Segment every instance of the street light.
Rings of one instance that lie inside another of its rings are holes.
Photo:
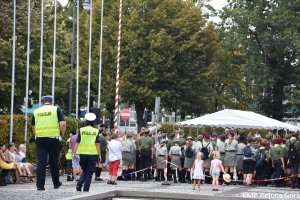
[[[90,85],[91,79],[90,81],[91,77],[91,50],[92,34],[92,0],[88,1],[90,0],[85,0],[85,2],[83,4],[83,8],[88,11],[89,9],[90,13],[90,30],[89,47],[89,57],[88,74],[88,89],[87,106],[87,113],[89,112],[90,102]]]
[[[101,88],[102,72],[102,47],[103,31],[103,20],[104,4],[104,0],[102,0],[101,13],[101,19],[100,36],[100,48],[99,55],[100,53],[99,66],[99,76],[98,93],[98,108],[100,108],[101,102]]]

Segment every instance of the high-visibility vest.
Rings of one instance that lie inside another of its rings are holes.
[[[68,148],[68,150],[66,156],[66,160],[72,160],[72,148]],[[67,141],[67,144],[69,144],[71,139],[70,137]]]
[[[99,130],[91,126],[87,126],[80,129],[80,142],[76,153],[79,154],[94,155],[98,155],[98,153],[95,142],[96,140],[96,138],[99,132]]]
[[[57,113],[57,107],[55,106],[49,105],[45,105],[39,108],[34,111],[35,125],[35,135],[38,137],[55,137],[60,136],[60,131]]]

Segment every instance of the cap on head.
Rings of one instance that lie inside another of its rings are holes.
[[[48,102],[52,102],[53,101],[53,97],[51,95],[47,95],[42,97],[42,101],[43,103]]]
[[[85,119],[88,121],[92,122],[96,119],[96,115],[93,113],[88,113],[85,115]]]
[[[193,140],[193,137],[192,136],[188,136],[187,139],[188,140]]]

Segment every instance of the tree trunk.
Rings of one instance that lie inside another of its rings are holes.
[[[137,121],[138,131],[139,133],[142,127],[146,127],[144,126],[146,125],[143,117],[145,108],[145,105],[143,103],[139,102],[135,102],[135,108],[137,117]]]
[[[272,116],[273,118],[281,121],[282,120],[284,116],[283,106],[284,94],[284,90],[283,92],[284,85],[281,80],[278,80],[273,86],[273,94],[272,111],[271,109]]]

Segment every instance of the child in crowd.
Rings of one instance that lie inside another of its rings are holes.
[[[204,172],[203,174],[204,169],[203,160],[202,161],[203,157],[203,153],[202,152],[198,152],[196,158],[192,167],[193,172],[194,170],[193,179],[194,179],[193,186],[193,190],[195,190],[196,180],[198,183],[198,190],[200,190],[200,184],[201,180],[204,180]]]
[[[215,152],[214,154],[214,158],[211,162],[210,170],[210,174],[212,177],[212,183],[213,191],[218,191],[219,181],[220,172],[222,171],[225,174],[224,168],[220,159],[220,157],[221,157],[219,152]]]

